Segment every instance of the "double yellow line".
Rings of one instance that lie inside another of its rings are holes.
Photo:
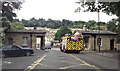
[[[69,55],[75,58],[75,59],[83,63],[85,64],[83,65],[91,66],[89,67],[93,66],[88,63],[82,60],[71,54]]]
[[[75,58],[75,59],[83,63],[83,65],[86,65],[92,67],[94,66],[92,65],[86,62],[81,59],[80,59],[77,57],[71,54],[69,55]],[[103,70],[96,66],[95,65],[94,67],[96,71],[103,71]],[[68,68],[67,66],[66,68]]]
[[[23,71],[31,71],[43,60],[46,56],[45,54],[43,57],[38,60],[34,62],[34,64],[25,70]]]
[[[83,63],[84,64],[81,64],[70,66],[58,68],[61,69],[67,69],[73,67],[75,67],[81,65],[86,65],[92,67],[94,66],[82,60],[75,56],[71,54],[68,54],[77,60]],[[25,70],[23,71],[32,71],[37,65],[41,63],[41,62],[46,56],[45,54],[43,57],[34,62],[34,64],[33,64]],[[95,66],[94,65],[95,70],[98,71],[104,71],[99,68]]]

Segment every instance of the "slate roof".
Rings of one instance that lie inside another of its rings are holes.
[[[82,34],[85,35],[83,34],[90,35],[98,35],[99,33],[99,31],[83,31]],[[100,31],[100,35],[117,35],[117,33],[109,31]]]
[[[11,31],[13,30],[8,30],[4,32],[7,33],[26,33],[39,34],[45,34],[46,32],[42,30],[17,30]]]

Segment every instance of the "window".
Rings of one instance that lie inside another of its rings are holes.
[[[102,38],[97,38],[97,45],[103,46],[102,45]]]
[[[28,38],[27,37],[23,37],[22,45],[25,46],[27,46]]]
[[[13,45],[13,38],[8,38],[8,45]]]
[[[9,46],[4,46],[3,49],[6,50],[12,50],[12,46],[11,45]]]
[[[16,50],[21,49],[20,47],[16,46],[12,46],[12,49],[18,49]]]

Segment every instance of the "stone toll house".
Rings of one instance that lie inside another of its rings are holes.
[[[44,49],[45,45],[45,36],[46,32],[41,30],[42,31],[38,30],[40,31],[36,30],[18,30],[14,31],[8,30],[4,32],[6,33],[5,37],[6,37],[5,41],[5,45],[19,45],[23,47],[29,48],[33,48],[33,50],[34,50],[38,49],[36,47],[36,39],[39,38],[41,39],[40,44],[41,47],[39,48]]]
[[[88,30],[84,31],[83,30],[81,31],[75,31],[74,34],[78,33],[83,35],[85,44],[84,43],[85,49],[86,50],[99,50],[98,45],[98,39],[100,36],[100,50],[114,50],[116,47],[116,36],[117,34],[113,32],[103,30],[102,32],[101,30],[99,34],[99,31],[95,30],[97,31],[86,31]]]

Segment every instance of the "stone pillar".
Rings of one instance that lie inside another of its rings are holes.
[[[40,49],[45,49],[45,38],[44,35],[41,39],[41,41],[42,47],[41,45],[42,48]]]
[[[33,50],[36,50],[36,36],[34,35],[32,35],[32,46]]]
[[[32,34],[30,34],[30,46],[32,49]]]
[[[94,49],[96,52],[96,34],[94,37]]]
[[[45,37],[43,37],[43,50],[45,47]]]

